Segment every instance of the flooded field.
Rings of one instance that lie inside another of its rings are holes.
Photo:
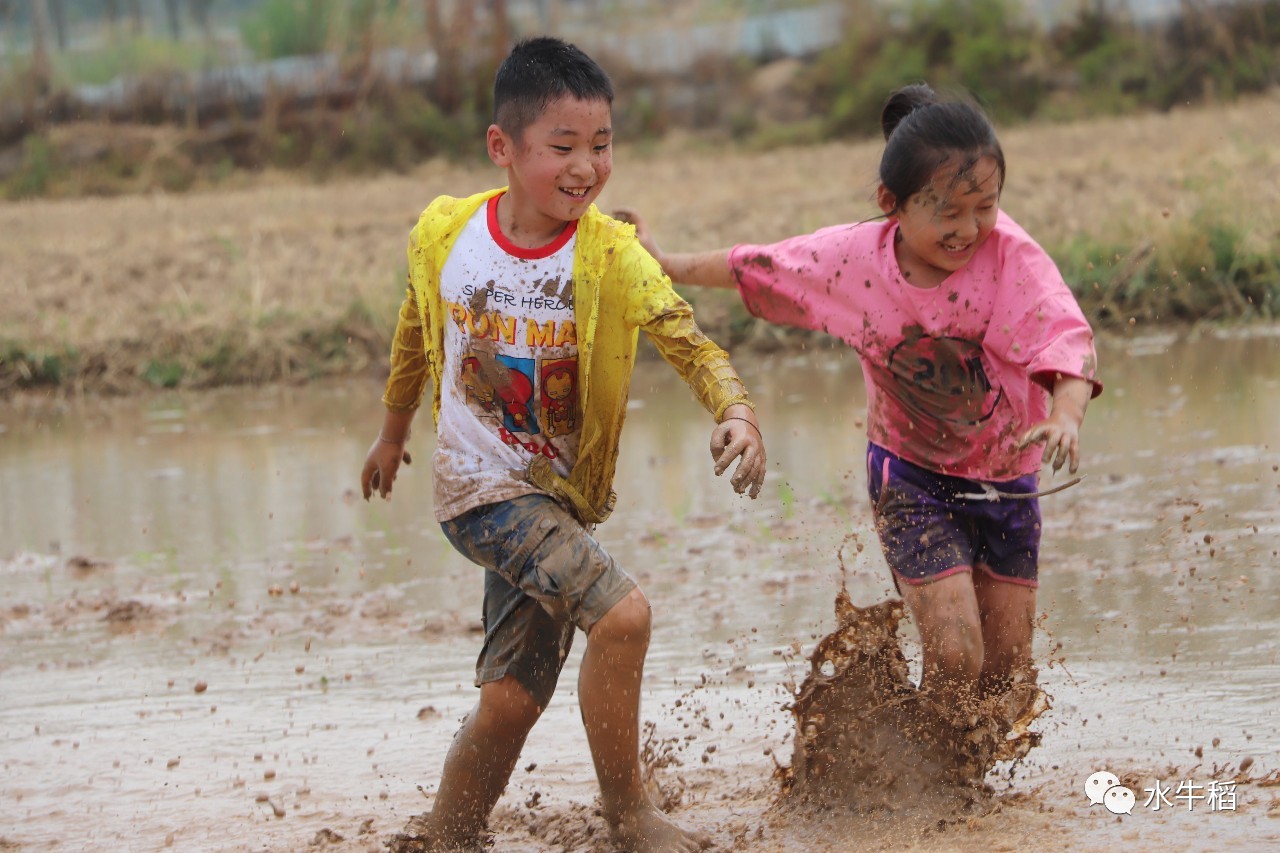
[[[872,547],[845,554],[849,595],[861,607],[890,597],[890,582],[874,542],[865,490],[862,381],[854,356],[838,351],[735,359],[758,400],[770,457],[770,477],[760,501],[740,499],[710,472],[709,421],[666,365],[648,362],[637,373],[617,486],[620,507],[598,535],[644,586],[655,608],[643,714],[658,783],[680,820],[708,829],[721,849],[760,851],[875,849],[1056,850],[1121,845],[1130,850],[1277,849],[1280,838],[1280,408],[1280,334],[1202,335],[1192,339],[1151,337],[1110,344],[1101,351],[1106,392],[1092,405],[1083,436],[1085,482],[1041,501],[1046,520],[1037,657],[1053,708],[1036,723],[1044,741],[1021,762],[996,767],[994,810],[943,821],[908,802],[892,813],[798,821],[776,808],[775,766],[791,757],[792,719],[786,707],[815,642],[834,627],[840,546],[851,532]],[[365,503],[356,495],[358,471],[381,417],[377,381],[7,408],[0,422],[0,850],[375,850],[414,813],[425,810],[456,723],[477,698],[471,682],[479,642],[480,571],[452,552],[430,515],[430,430],[421,423],[391,504]],[[575,699],[577,646],[556,698],[535,730],[492,823],[497,851],[608,850]],[[1113,773],[1136,795],[1131,814],[1113,814],[1087,797],[1084,780],[1099,770]]]

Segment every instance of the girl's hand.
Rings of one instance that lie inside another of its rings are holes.
[[[1033,426],[1023,437],[1019,444],[1019,450],[1039,442],[1045,446],[1044,461],[1051,463],[1054,473],[1069,461],[1069,471],[1075,474],[1079,465],[1079,433],[1094,386],[1092,382],[1083,378],[1059,375],[1053,385],[1053,400],[1050,413],[1045,420]]]
[[[1023,437],[1019,444],[1019,449],[1023,449],[1033,444],[1044,444],[1043,462],[1052,465],[1052,469],[1055,473],[1069,460],[1069,472],[1073,474],[1079,469],[1079,423],[1068,417],[1057,412],[1053,412],[1043,421],[1032,427]]]
[[[613,216],[620,221],[635,225],[638,242],[659,264],[667,276],[674,282],[689,285],[737,289],[737,280],[728,264],[729,250],[725,249],[694,253],[680,253],[664,254],[658,246],[648,225],[636,210],[629,208],[619,208],[613,212]]]
[[[735,458],[739,459],[738,465],[730,481],[738,495],[747,492],[752,499],[757,498],[766,475],[766,454],[762,435],[756,422],[754,411],[749,406],[738,404],[726,409],[721,422],[715,427],[711,439],[710,450],[715,466],[715,473],[718,477],[727,470]]]
[[[637,237],[643,248],[661,264],[662,256],[651,231],[647,223],[635,209],[626,207],[615,210],[612,214],[615,219],[634,225]]]
[[[405,443],[388,441],[379,435],[368,452],[361,478],[362,491],[365,501],[369,500],[375,489],[384,500],[389,500],[401,461],[408,466],[412,461],[411,455],[405,448]]]

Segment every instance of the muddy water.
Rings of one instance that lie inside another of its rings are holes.
[[[924,824],[910,808],[863,818],[793,821],[773,806],[775,761],[790,757],[791,719],[784,706],[815,642],[833,627],[839,546],[851,531],[873,543],[865,491],[862,381],[855,360],[837,353],[738,360],[759,401],[770,453],[770,480],[760,501],[740,499],[710,473],[707,420],[664,364],[643,364],[636,378],[618,485],[620,507],[600,538],[642,582],[656,609],[644,711],[659,784],[681,819],[707,828],[724,849],[1066,849],[1121,842],[1131,849],[1265,849],[1280,844],[1280,576],[1280,336],[1204,337],[1195,340],[1147,338],[1105,348],[1107,391],[1091,408],[1084,438],[1086,481],[1047,499],[1038,660],[1054,707],[1036,723],[1044,740],[1024,761],[991,773],[999,812]],[[364,504],[352,488],[379,417],[376,382],[347,384],[3,409],[0,425],[0,849],[371,850],[426,805],[456,722],[476,699],[470,680],[478,639],[479,583],[474,569],[450,550],[430,516],[429,437],[423,423],[413,441],[418,461],[401,477],[391,504]],[[578,649],[493,821],[499,850],[605,850],[574,690]],[[845,558],[853,603],[871,605],[891,593],[875,547]],[[1138,797],[1132,815],[1116,816],[1088,803],[1083,781],[1097,769],[1115,773]],[[1176,786],[1235,781],[1234,803],[1177,798]],[[1171,789],[1159,812],[1143,802],[1157,782]]]

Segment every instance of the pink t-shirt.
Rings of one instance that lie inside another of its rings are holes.
[[[966,266],[932,289],[913,286],[902,277],[894,251],[896,221],[877,221],[834,226],[769,245],[738,245],[728,258],[749,312],[770,322],[826,332],[848,343],[860,356],[868,394],[868,438],[898,456],[935,472],[984,481],[1004,481],[1040,470],[1042,447],[1016,448],[1026,429],[1048,416],[1051,387],[1057,374],[1093,380],[1095,397],[1100,391],[1092,331],[1052,260],[1021,227],[1001,211],[995,229]]]

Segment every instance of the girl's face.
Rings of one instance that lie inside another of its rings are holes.
[[[965,266],[995,227],[1000,191],[1000,174],[995,158],[984,156],[970,164],[944,164],[933,175],[930,183],[901,203],[881,184],[878,193],[878,203],[889,219],[896,219],[899,226],[895,252],[902,275],[912,284],[919,287],[935,287],[952,274]]]
[[[611,108],[607,101],[566,97],[551,102],[535,120],[525,128],[520,139],[512,139],[497,125],[490,126],[488,133],[489,154],[494,163],[507,170],[510,186],[508,197],[499,204],[507,204],[508,217],[503,224],[510,223],[519,234],[506,235],[555,236],[566,222],[580,218],[603,189],[611,174],[612,160]]]

